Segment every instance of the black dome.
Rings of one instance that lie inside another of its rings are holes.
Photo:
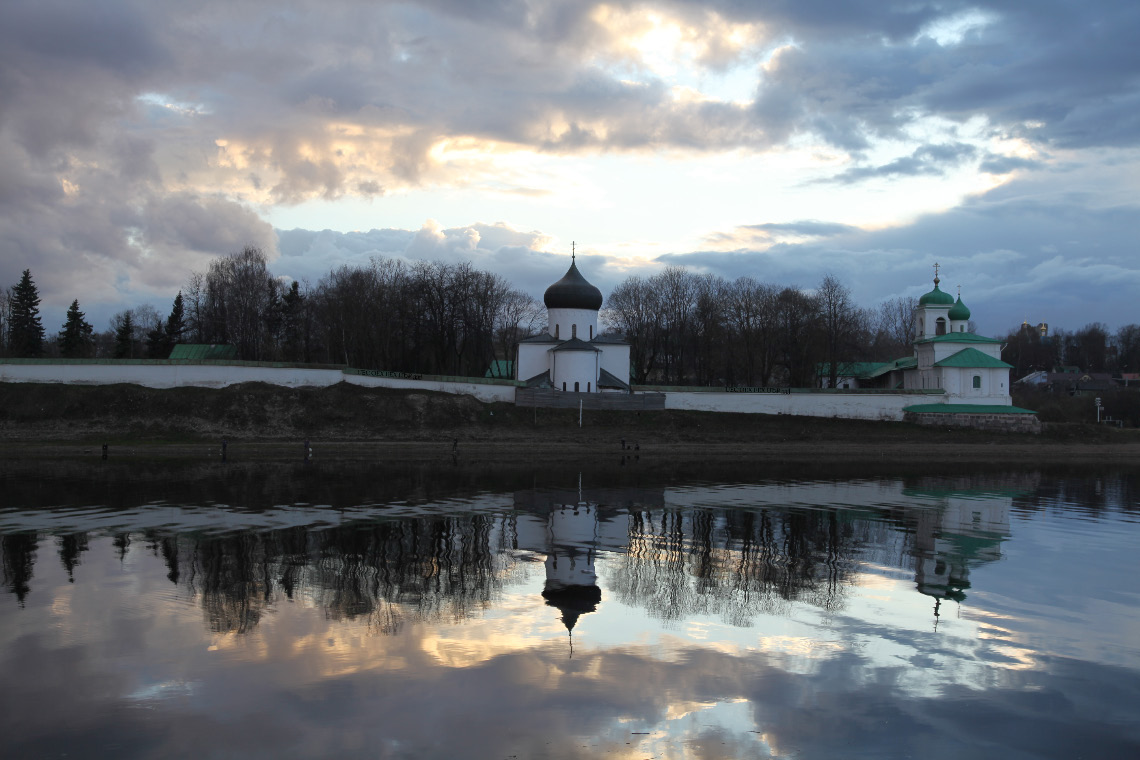
[[[585,279],[576,268],[576,263],[572,262],[571,266],[563,278],[549,287],[544,293],[544,302],[547,308],[558,308],[600,310],[603,302],[603,297],[600,290]]]

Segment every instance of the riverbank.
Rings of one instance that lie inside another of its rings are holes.
[[[218,389],[191,388],[151,389],[129,385],[91,386],[35,384],[0,384],[0,456],[58,456],[73,458],[100,456],[104,442],[113,456],[180,457],[199,458],[220,457],[222,440],[227,442],[227,458],[294,459],[307,439],[321,458],[433,460],[461,456],[467,461],[531,461],[628,457],[721,461],[856,462],[902,463],[911,461],[1061,463],[1135,461],[1140,454],[1140,432],[1087,425],[1048,425],[1041,436],[923,427],[903,423],[783,416],[708,413],[672,410],[586,412],[580,420],[576,410],[534,409],[438,393],[364,388],[343,384],[327,388],[289,389],[254,383]]]

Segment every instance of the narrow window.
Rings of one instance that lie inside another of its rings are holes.
[[[594,336],[594,327],[591,325],[589,328],[589,334],[590,340],[592,340]]]
[[[563,382],[562,386],[562,390],[565,392],[567,390],[567,386],[566,382]]]
[[[591,382],[587,382],[587,391],[588,393],[591,392]]]
[[[572,324],[572,338],[576,338],[576,324]]]
[[[579,392],[579,382],[576,381],[574,384],[574,389],[576,393]]]
[[[554,336],[557,340],[559,337],[559,325],[556,323],[555,327]]]
[[[972,385],[974,389],[981,389],[981,376],[975,375],[973,378]]]

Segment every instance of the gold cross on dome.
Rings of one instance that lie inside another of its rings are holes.
[[[939,273],[939,264],[936,262],[934,265],[935,274],[934,281],[936,285],[940,282],[938,275]]]

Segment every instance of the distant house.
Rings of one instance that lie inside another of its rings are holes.
[[[189,360],[202,361],[206,360],[219,361],[230,361],[238,359],[238,354],[235,346],[227,344],[177,344],[173,348],[168,358],[172,360]]]

